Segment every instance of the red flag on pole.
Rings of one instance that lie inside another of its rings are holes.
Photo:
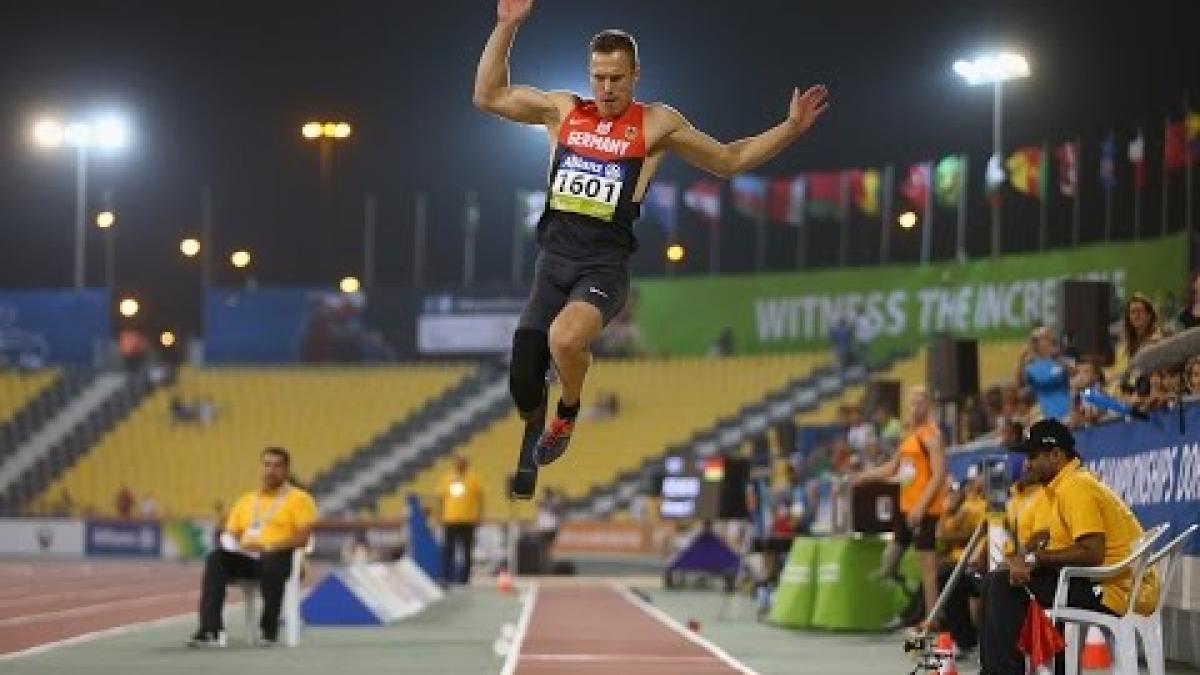
[[[1034,669],[1052,660],[1056,653],[1065,649],[1065,642],[1051,621],[1045,614],[1039,602],[1030,594],[1025,621],[1022,627],[1018,640],[1018,649],[1028,655],[1030,664]]]
[[[913,209],[919,212],[924,212],[928,199],[928,193],[931,188],[930,162],[921,162],[910,166],[904,182],[900,186],[899,190]]]
[[[1187,146],[1185,140],[1185,131],[1183,122],[1168,122],[1165,127],[1164,148],[1164,164],[1167,169],[1179,169],[1184,168],[1187,162]]]

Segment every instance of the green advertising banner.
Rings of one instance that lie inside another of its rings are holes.
[[[939,332],[988,339],[1021,337],[1034,325],[1055,323],[1057,288],[1062,279],[1111,280],[1120,299],[1137,290],[1159,301],[1186,285],[1185,240],[1181,234],[1145,242],[1095,245],[1040,254],[1004,256],[996,259],[922,266],[896,266],[748,276],[641,280],[636,283],[638,295],[634,318],[646,350],[652,353],[704,354],[723,331],[731,330],[735,352],[742,353],[827,349],[830,329],[845,315],[859,318],[864,334],[874,349],[914,348],[924,344],[928,335]]]

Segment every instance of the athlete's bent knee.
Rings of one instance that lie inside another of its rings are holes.
[[[555,355],[576,353],[585,351],[587,347],[586,341],[578,330],[564,327],[552,326],[549,336],[549,343],[550,351]]]
[[[546,383],[545,379],[550,360],[550,353],[546,333],[539,330],[521,328],[514,333],[512,359],[510,367],[510,392],[519,411],[524,414],[536,410],[544,401]]]

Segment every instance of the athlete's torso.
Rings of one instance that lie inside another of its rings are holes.
[[[559,126],[549,173],[547,207],[538,225],[539,242],[546,251],[578,260],[603,263],[624,262],[637,246],[632,226],[640,214],[640,197],[644,186],[643,173],[646,169],[647,147],[644,104],[633,102],[619,117],[607,119],[600,116],[593,101],[577,99],[575,105],[562,120]]]

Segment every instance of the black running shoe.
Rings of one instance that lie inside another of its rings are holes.
[[[227,646],[227,641],[225,631],[207,631],[199,630],[187,641],[187,646],[195,648],[223,648]]]
[[[566,418],[556,417],[551,423],[549,427],[542,432],[535,448],[535,459],[538,465],[543,466],[550,464],[562,456],[567,449],[573,432],[575,420]]]

